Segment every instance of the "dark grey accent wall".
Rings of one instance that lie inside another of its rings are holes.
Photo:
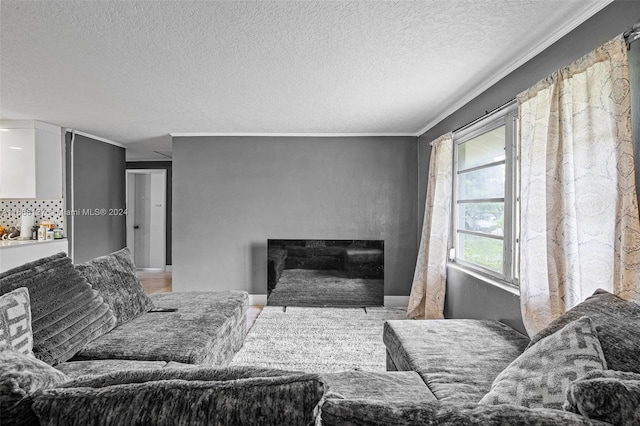
[[[417,253],[417,169],[415,137],[342,137],[330,138],[298,137],[179,137],[173,139],[173,286],[175,291],[238,289],[254,294],[267,294],[267,239],[383,239],[385,243],[385,295],[409,295]]]
[[[166,265],[172,265],[172,161],[131,161],[126,163],[126,169],[162,169],[166,170],[166,220]]]
[[[126,209],[125,164],[125,149],[83,136],[77,134],[72,148],[71,145],[71,133],[66,133],[66,149],[67,209],[71,210],[71,199],[69,191],[73,191],[74,210],[78,213],[67,216],[67,233],[73,246],[73,263],[80,263],[118,250],[126,246],[126,216],[115,214],[110,216],[109,209]],[[99,209],[104,209],[106,214],[99,213]],[[70,184],[73,175],[73,185]]]
[[[420,174],[418,186],[421,190],[419,194],[419,217],[422,224],[426,191],[430,150],[429,143],[441,135],[454,130],[470,122],[515,97],[519,93],[555,71],[569,64],[629,28],[640,16],[640,2],[616,0],[561,39],[452,114],[443,120],[420,137],[418,143],[418,153]],[[504,291],[464,273],[451,273],[447,281],[447,299],[445,303],[445,316],[452,318],[476,318],[505,319],[520,330],[524,330],[519,313],[519,299]]]

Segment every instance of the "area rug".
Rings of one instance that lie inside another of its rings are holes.
[[[287,269],[282,274],[276,286],[269,296],[267,304],[277,306],[349,306],[353,307],[382,306],[384,302],[384,281],[379,279],[350,278],[347,271],[321,270]]]
[[[256,366],[319,373],[358,370],[377,372],[386,371],[386,360],[385,347],[382,340],[383,325],[386,320],[406,319],[406,310],[402,308],[344,308],[290,307],[266,306],[262,311],[246,337],[244,345],[232,360],[230,366]]]

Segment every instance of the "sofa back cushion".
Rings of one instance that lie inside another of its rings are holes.
[[[33,351],[35,356],[51,365],[55,365],[69,359],[89,342],[111,330],[116,325],[116,319],[110,308],[74,267],[70,259],[63,252],[22,265],[0,274],[0,295],[8,293],[20,287],[26,287],[29,291],[32,320],[33,342]]]
[[[123,371],[101,376],[74,379],[60,387],[41,392],[35,397],[33,408],[43,426],[64,424],[71,425],[101,424],[107,418],[110,424],[145,425],[208,424],[255,425],[313,425],[317,406],[324,394],[324,384],[317,375],[256,368],[226,368],[197,367],[193,368]]]
[[[599,289],[594,294],[559,317],[533,337],[529,344],[529,348],[542,339],[554,333],[569,323],[583,316],[588,316],[592,321],[596,329],[602,348],[609,369],[640,373],[640,305],[636,303],[622,299],[604,290]]]
[[[144,290],[136,274],[136,270],[131,253],[127,247],[116,252],[96,258],[84,263],[76,265],[76,268],[92,287],[99,292],[105,301],[112,309],[117,319],[117,326],[128,322],[147,312],[155,306]]]
[[[33,340],[31,324],[31,314],[29,294],[25,287],[21,287],[4,295],[0,296],[0,344],[6,344],[24,354],[32,355],[33,344]]]

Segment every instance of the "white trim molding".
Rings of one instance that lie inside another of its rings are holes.
[[[194,132],[192,133],[168,133],[172,137],[319,137],[329,137],[333,138],[338,137],[414,137],[419,136],[415,133],[410,132],[408,133],[328,133],[239,133],[202,133]]]
[[[253,306],[256,305],[261,305],[263,306],[267,304],[267,294],[249,294],[249,305]]]
[[[96,140],[102,142],[119,147],[127,149],[127,146],[121,143],[97,136],[84,132],[78,131],[70,128],[66,128],[65,131],[70,132],[75,132],[75,134]]]
[[[409,296],[384,296],[384,306],[387,307],[402,307],[406,308],[408,305],[409,300]]]

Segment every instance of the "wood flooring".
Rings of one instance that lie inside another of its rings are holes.
[[[147,294],[171,292],[172,290],[172,272],[158,271],[139,270],[137,275],[141,282],[144,289]],[[249,331],[262,310],[263,306],[259,305],[251,305],[247,310],[246,314],[247,322],[246,330]]]

